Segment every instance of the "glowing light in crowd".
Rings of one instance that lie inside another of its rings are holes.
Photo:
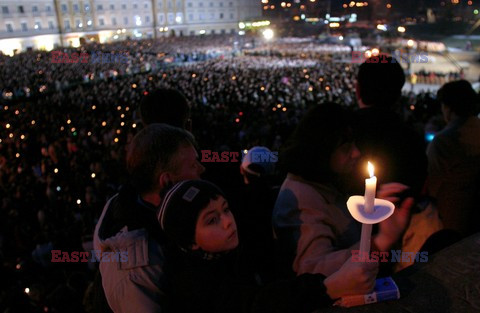
[[[95,173],[91,173],[91,178],[95,178],[96,176],[96,174]]]
[[[405,27],[401,26],[400,25],[397,29],[397,31],[401,33],[405,33],[406,29]]]
[[[103,121],[101,125],[104,127],[105,127],[107,123],[105,122],[107,121]]]
[[[76,202],[79,206],[80,205],[82,201],[79,199],[77,199]]]
[[[24,292],[27,294],[31,293],[30,292],[30,290],[28,287],[24,289]]]
[[[31,125],[35,125],[36,122],[34,121],[36,120],[32,120],[31,123]]]
[[[56,174],[59,172],[58,168],[55,168],[54,171],[55,175]]]
[[[374,56],[378,56],[380,52],[378,48],[374,48],[373,50],[372,48],[372,55]]]
[[[383,24],[378,24],[376,27],[377,29],[383,31],[387,31],[387,25]]]
[[[117,106],[117,110],[119,111],[123,108],[121,106]]]
[[[269,40],[273,39],[274,35],[274,33],[272,29],[265,29],[262,33],[264,38],[267,40]]]
[[[132,128],[136,128],[137,125],[134,123],[133,125],[132,123]]]
[[[94,104],[92,107],[92,110],[95,110],[96,108],[96,106]]]
[[[67,124],[70,124],[71,122],[71,120],[69,118],[67,121]]]
[[[115,138],[114,141],[116,143],[118,143],[119,139],[117,138]]]
[[[8,130],[11,126],[8,122],[5,127],[6,127]]]

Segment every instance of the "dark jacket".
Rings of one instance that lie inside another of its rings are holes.
[[[167,251],[168,273],[172,287],[170,312],[197,312],[214,313],[257,312],[261,313],[274,312],[311,312],[320,307],[329,305],[333,302],[328,296],[323,281],[325,277],[321,275],[305,274],[290,280],[276,282],[260,287],[255,280],[255,274],[248,269],[242,268],[242,256],[238,250],[224,255],[215,260],[205,260],[198,256],[187,253],[172,247]]]
[[[413,195],[417,195],[422,191],[425,181],[427,173],[427,162],[425,142],[422,135],[418,133],[406,124],[398,114],[387,110],[374,108],[366,108],[356,111],[355,128],[355,133],[357,140],[357,145],[365,159],[372,161],[375,167],[375,175],[378,179],[378,184],[393,182],[399,182],[411,187],[410,191]],[[362,175],[363,179],[356,179],[356,181],[362,183],[361,190],[364,190],[363,180],[367,175],[366,162],[360,162],[361,168],[356,172]]]
[[[165,260],[163,249],[165,239],[156,218],[156,208],[140,199],[135,192],[124,187],[120,192],[109,200],[104,209],[96,227],[94,237],[94,248],[103,252],[118,252],[127,254],[127,260],[123,260],[100,263],[103,289],[109,305],[115,313],[149,312],[154,313],[163,312],[166,301],[165,292],[168,288],[164,272]]]

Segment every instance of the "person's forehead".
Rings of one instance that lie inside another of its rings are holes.
[[[184,143],[180,145],[177,151],[177,155],[182,156],[180,157],[187,158],[193,156],[195,157],[197,153],[195,149],[192,144],[188,143]]]

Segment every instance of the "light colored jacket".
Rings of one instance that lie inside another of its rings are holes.
[[[333,187],[304,180],[300,177],[289,173],[281,187],[273,212],[273,221],[275,232],[281,246],[288,247],[290,253],[294,255],[293,270],[298,275],[305,273],[319,273],[328,276],[338,270],[351,255],[351,250],[358,250],[361,228],[361,224],[355,221],[348,211],[346,204],[347,199]]]
[[[94,236],[94,248],[103,252],[112,252],[127,253],[127,262],[118,261],[100,262],[100,270],[102,278],[102,285],[110,308],[116,313],[161,313],[165,303],[165,295],[163,291],[166,287],[166,279],[163,271],[165,259],[162,248],[159,243],[149,237],[145,229],[128,230],[126,225],[115,236],[108,238],[101,238],[98,233],[112,201],[117,195],[108,201],[96,226]]]

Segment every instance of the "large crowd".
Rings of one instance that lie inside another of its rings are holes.
[[[1,261],[0,312],[46,312],[53,308],[58,312],[84,312],[89,310],[87,290],[94,277],[96,263],[51,263],[51,250],[80,251],[91,249],[93,232],[104,204],[125,181],[125,146],[143,126],[136,110],[141,98],[157,88],[175,88],[183,93],[192,106],[192,132],[201,149],[236,151],[259,145],[278,151],[306,111],[315,104],[327,101],[337,103],[349,108],[356,108],[355,86],[358,64],[332,62],[351,50],[323,44],[320,48],[312,44],[285,43],[261,47],[242,53],[233,48],[236,38],[221,35],[198,38],[165,38],[157,40],[126,41],[110,44],[94,44],[61,50],[68,53],[104,51],[109,53],[128,52],[128,63],[51,63],[51,53],[39,51],[26,52],[12,57],[0,55],[0,124],[0,257]],[[440,118],[440,107],[432,93],[413,94],[406,92],[402,98],[402,113],[407,121],[421,132],[436,132],[444,126]]]

